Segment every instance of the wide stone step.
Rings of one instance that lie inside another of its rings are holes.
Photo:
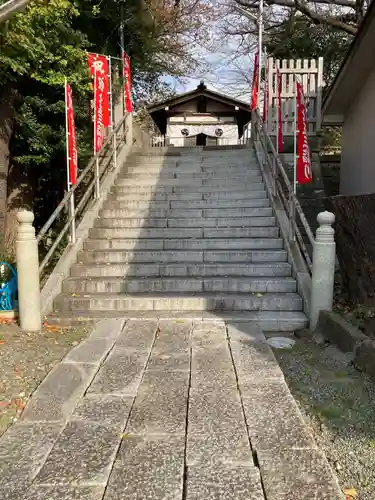
[[[224,209],[239,209],[265,207],[270,207],[270,202],[265,192],[260,192],[258,198],[250,197],[242,199],[215,199],[195,200],[189,201],[185,200],[179,201],[170,201],[170,205],[172,209],[195,209],[197,208],[219,210]],[[255,194],[256,192],[250,192]]]
[[[103,238],[129,238],[133,239],[154,238],[161,239],[174,238],[277,238],[279,235],[279,227],[238,227],[224,228],[160,228],[161,229],[151,228],[91,228],[89,234],[90,238],[98,239]]]
[[[195,249],[185,250],[138,250],[137,248],[132,251],[120,250],[108,250],[110,251],[99,250],[89,251],[85,250],[78,253],[77,262],[95,264],[104,263],[108,265],[114,263],[139,263],[143,262],[150,263],[187,263],[191,262],[206,263],[226,262],[230,263],[237,262],[247,263],[256,262],[285,262],[287,255],[285,250],[199,250]]]
[[[71,277],[86,277],[90,278],[109,277],[115,277],[120,278],[127,277],[156,277],[175,277],[179,276],[188,277],[226,276],[257,277],[291,277],[291,266],[288,262],[264,263],[260,264],[238,263],[221,263],[217,264],[209,263],[194,263],[190,264],[180,263],[167,264],[151,263],[111,263],[105,264],[99,263],[89,265],[87,264],[74,264],[71,269]]]
[[[273,226],[277,223],[275,217],[254,216],[256,217],[241,217],[205,218],[201,217],[195,218],[144,218],[97,218],[93,227],[100,228],[206,228],[257,227],[268,227]]]
[[[171,203],[176,202],[180,203],[187,201],[206,201],[217,202],[224,201],[238,203],[242,206],[249,206],[243,203],[249,203],[254,199],[267,199],[267,194],[265,189],[256,191],[219,192],[205,193],[181,193],[177,194],[169,193],[153,193],[152,191],[145,193],[138,194],[134,193],[130,193],[121,195],[110,193],[105,204],[114,202],[131,204],[144,203],[151,204],[149,203],[169,202]],[[172,204],[172,208],[181,208],[178,206],[174,207]],[[221,207],[217,204],[217,208]]]
[[[272,207],[237,208],[205,209],[154,209],[152,203],[148,209],[138,210],[121,209],[123,210],[114,209],[110,210],[101,210],[100,215],[100,219],[112,219],[116,218],[125,219],[129,219],[138,218],[142,219],[149,218],[164,218],[168,219],[175,218],[183,218],[188,215],[191,218],[230,218],[235,217],[239,218],[248,217],[268,217],[272,216]]]
[[[156,186],[154,185],[140,185],[118,186],[114,186],[111,191],[116,195],[127,195],[131,193],[174,193],[176,194],[193,192],[194,193],[202,193],[229,192],[254,191],[259,191],[264,190],[264,183],[251,183],[245,182],[236,184],[229,183],[218,185],[211,184],[205,185],[173,185],[161,184]]]
[[[151,187],[159,189],[172,186],[175,187],[183,187],[189,189],[205,186],[212,187],[229,185],[233,187],[240,186],[244,184],[258,183],[262,183],[262,177],[258,175],[254,176],[246,175],[247,176],[236,177],[232,176],[216,178],[195,178],[191,177],[183,178],[160,177],[152,176],[154,177],[147,176],[141,177],[133,176],[126,179],[118,179],[115,184],[115,188]]]
[[[136,183],[144,185],[154,184],[153,185],[168,183],[165,185],[177,185],[181,184],[202,185],[228,182],[228,181],[236,184],[240,182],[262,182],[262,177],[260,172],[250,172],[236,173],[226,172],[220,175],[215,172],[178,173],[172,172],[165,172],[161,170],[158,174],[144,173],[146,174],[136,173],[132,173],[120,175],[114,183],[119,186],[124,186],[131,185]]]
[[[258,326],[265,332],[287,332],[291,333],[304,328],[308,326],[308,320],[305,314],[300,311],[219,311],[215,312],[179,310],[171,311],[124,311],[114,310],[110,311],[88,310],[76,310],[72,311],[64,311],[51,313],[47,317],[48,324],[57,324],[63,326],[75,326],[106,318],[120,318],[129,320],[136,319],[149,319],[170,320],[174,318],[179,320],[186,319],[186,320],[222,321],[241,323],[253,323]]]
[[[111,311],[115,310],[128,311],[232,311],[302,311],[302,299],[297,293],[267,293],[263,295],[234,294],[206,293],[200,295],[196,294],[148,294],[144,296],[140,295],[112,294],[106,293],[89,296],[72,296],[72,294],[62,293],[55,300],[55,311],[64,311],[84,310]]]
[[[137,166],[129,166],[124,172],[120,172],[120,177],[127,174],[154,175],[163,172],[174,174],[175,173],[186,173],[187,175],[197,173],[216,173],[220,175],[228,173],[231,175],[250,173],[259,173],[260,169],[258,165],[253,164],[237,165],[232,166],[224,165],[217,165],[215,166],[197,163],[188,166],[181,164],[174,165],[170,164],[166,165],[149,165],[141,164]]]
[[[84,250],[91,250],[164,250],[219,250],[226,251],[238,249],[249,250],[271,250],[283,248],[283,240],[280,238],[264,238],[266,239],[254,238],[226,239],[225,238],[197,239],[186,238],[178,239],[174,238],[166,239],[132,239],[124,238],[106,239],[89,239],[84,242]]]
[[[120,279],[107,277],[93,278],[70,278],[63,281],[63,293],[74,293],[78,294],[95,293],[126,293],[130,294],[145,293],[157,293],[161,292],[174,293],[196,292],[243,293],[278,293],[283,292],[288,293],[296,291],[296,281],[292,278],[282,278],[214,277],[199,277],[191,278],[183,276],[179,277],[143,278],[136,278],[129,277]]]
[[[151,200],[147,201],[126,200],[122,201],[106,201],[103,205],[103,210],[123,210],[135,212],[147,212],[152,210],[159,211],[182,210],[184,211],[189,210],[189,215],[191,214],[190,210],[205,209],[220,210],[224,209],[229,210],[240,210],[258,208],[266,208],[270,206],[270,202],[268,198],[264,197],[265,198],[251,198],[243,200],[202,200],[166,201],[155,201]],[[247,215],[245,211],[243,215]]]

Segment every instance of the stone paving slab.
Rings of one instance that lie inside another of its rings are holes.
[[[187,320],[167,321],[160,321],[155,341],[147,367],[147,372],[164,370],[169,371],[181,370],[186,371],[190,371],[190,352],[192,325],[192,321]]]
[[[342,497],[335,478],[307,430],[298,408],[289,391],[275,358],[260,329],[255,324],[171,318],[167,320],[112,320],[97,323],[88,339],[75,349],[51,371],[30,400],[20,422],[11,427],[0,439],[0,500],[149,500],[338,500]]]
[[[22,421],[64,421],[69,417],[72,412],[96,373],[97,369],[96,364],[62,362],[53,368],[34,393],[26,407],[22,415]]]
[[[102,500],[105,488],[104,486],[82,486],[82,487],[65,484],[66,485],[33,485],[30,489],[22,498],[22,500]]]
[[[207,392],[203,390],[191,393],[189,403],[189,419],[186,450],[186,461],[188,465],[200,464],[204,467],[208,464],[242,463],[246,465],[254,465],[248,435],[242,410],[240,398],[235,389],[217,392],[212,392],[209,388]]]
[[[100,364],[105,358],[112,347],[116,339],[96,338],[92,338],[90,337],[74,348],[65,356],[64,361],[67,362],[77,363]]]
[[[95,339],[99,338],[112,339],[116,340],[119,336],[125,324],[125,320],[121,318],[111,318],[103,320],[97,322],[93,330],[90,335],[90,339]]]
[[[192,330],[192,321],[184,320],[170,321],[160,320],[153,351],[154,352],[161,353],[174,352],[172,353],[183,352],[188,352],[190,349],[190,342]]]
[[[146,372],[133,406],[127,430],[131,434],[178,434],[185,435],[186,418],[186,414],[188,402],[188,394],[189,374],[185,372],[173,372],[173,376],[167,378],[165,373],[159,372]]]
[[[122,442],[110,479],[105,495],[104,500],[182,500],[183,490],[185,436],[176,436],[164,435],[162,436],[141,436],[129,437]]]
[[[225,325],[219,324],[202,322],[194,325],[192,344],[191,390],[215,391],[224,387],[236,391],[237,382],[230,350],[229,351]]]
[[[258,468],[253,467],[241,467],[237,466],[231,467],[222,466],[204,467],[199,466],[193,467],[188,467],[187,471],[186,488],[186,500],[264,500]]]
[[[101,424],[107,426],[114,426],[118,429],[119,433],[124,427],[128,418],[134,399],[132,396],[111,395],[89,394],[83,397],[74,412],[71,419],[84,421],[87,423]]]
[[[149,351],[152,347],[155,338],[158,322],[153,320],[147,321],[141,321],[129,320],[126,324],[116,343],[116,346],[123,347],[128,349],[143,350]]]
[[[73,421],[68,423],[66,427],[56,442],[47,460],[35,480],[35,484],[57,484],[74,483],[78,485],[93,484],[106,484],[115,458],[120,441],[119,430],[114,426],[107,426],[78,421]]]
[[[345,500],[336,479],[329,466],[326,459],[321,453],[316,450],[286,450],[276,454],[273,452],[259,452],[258,458],[262,479],[267,500]]]
[[[26,491],[37,474],[62,430],[62,426],[58,424],[22,423],[17,423],[7,430],[0,440],[0,491],[2,500],[19,500],[23,492]]]
[[[238,342],[243,344],[262,343],[266,343],[266,338],[258,325],[251,323],[243,323],[229,322],[227,326],[228,337],[231,343],[234,342]]]
[[[302,416],[295,401],[291,395],[285,382],[255,383],[250,390],[250,385],[247,388],[252,397],[243,397],[243,405],[252,446],[257,452],[261,450],[271,451],[278,453],[283,450],[291,449],[312,448],[316,447],[315,443],[305,424]]]
[[[251,396],[253,388],[255,382],[263,383],[266,380],[270,381],[275,380],[284,381],[284,376],[271,349],[267,343],[249,342],[245,343],[236,341],[231,341],[230,346],[236,371],[238,378],[238,382],[241,393],[244,397]]]
[[[139,351],[129,350],[120,347],[118,348],[115,347],[96,375],[88,391],[90,393],[100,393],[105,394],[116,393],[135,396],[142,378],[147,362],[149,356],[149,352],[143,350]]]

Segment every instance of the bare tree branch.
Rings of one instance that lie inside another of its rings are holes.
[[[358,31],[358,27],[363,17],[366,5],[364,0],[313,0],[311,3],[304,0],[266,0],[267,5],[272,6],[272,5],[289,8],[293,8],[310,19],[316,24],[324,24],[345,32],[351,35],[355,35]],[[336,16],[328,15],[329,12],[319,11],[312,6],[316,4],[329,7],[343,7],[353,9],[353,14],[346,13],[341,15]],[[248,9],[258,9],[258,0],[235,0],[237,4]],[[353,19],[353,24],[345,21],[350,19]]]

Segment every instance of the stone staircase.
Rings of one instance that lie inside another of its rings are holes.
[[[264,331],[291,331],[304,327],[307,320],[302,311],[302,299],[297,293],[297,287],[256,160],[252,149],[198,148],[187,148],[156,154],[135,152],[123,167],[84,246],[71,270],[71,276],[63,282],[63,293],[56,298],[54,316],[75,318],[114,317],[183,317],[235,319],[260,323]]]

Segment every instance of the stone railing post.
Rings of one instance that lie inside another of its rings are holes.
[[[310,329],[315,330],[318,321],[320,310],[332,310],[335,267],[335,251],[336,247],[334,239],[334,230],[331,225],[335,222],[335,217],[333,213],[325,211],[318,214],[317,219],[319,226],[316,232],[316,236],[313,251],[313,261],[311,287],[310,314]]]
[[[28,210],[23,210],[17,213],[17,220],[19,223],[16,242],[16,255],[18,282],[18,293],[20,324],[22,329],[30,331],[41,331],[41,308],[40,295],[39,272],[38,246],[35,234],[35,230],[32,224],[34,220],[34,214]]]

